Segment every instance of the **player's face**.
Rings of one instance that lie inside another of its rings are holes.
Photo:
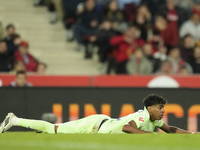
[[[151,121],[158,120],[162,119],[164,115],[165,110],[164,109],[164,104],[158,104],[150,106],[150,110],[149,114],[150,112],[150,117]]]

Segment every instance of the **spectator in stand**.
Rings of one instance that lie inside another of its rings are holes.
[[[46,6],[50,14],[50,23],[53,24],[57,22],[58,20],[62,20],[63,18],[63,13],[62,4],[62,0],[34,0],[38,2],[34,2],[35,4],[33,5],[37,6],[41,5],[42,7],[43,5]]]
[[[153,30],[153,32],[152,37],[148,40],[148,44],[149,43],[152,45],[153,49],[153,53],[157,52],[159,48],[159,47],[164,45],[164,42],[161,36],[160,37],[160,32],[157,30]]]
[[[83,48],[82,41],[83,43],[83,38],[87,35],[95,35],[97,31],[98,27],[101,22],[103,18],[103,13],[95,10],[95,1],[93,0],[86,0],[85,5],[85,10],[79,15],[78,20],[79,20],[77,24],[74,24],[72,28],[75,36],[75,40],[76,39],[78,43],[77,50],[81,50]]]
[[[153,69],[153,66],[151,62],[145,57],[143,53],[143,49],[141,47],[137,47],[135,50],[134,55],[133,53],[130,57],[130,59],[127,64],[127,70],[129,74],[134,75],[144,75],[151,74]]]
[[[15,35],[16,34],[15,27],[13,24],[8,24],[6,28],[6,36],[4,37],[4,41],[5,40],[8,47],[8,51],[6,52],[10,55],[13,55],[13,52],[15,48],[15,45],[13,39],[13,35]]]
[[[157,72],[156,74],[165,75],[172,75],[171,62],[167,60],[166,60],[162,62],[160,68]]]
[[[156,51],[153,55],[154,58],[161,60],[159,61],[163,61],[167,60],[167,56],[168,57],[166,53],[167,53],[167,47],[165,45],[162,45],[158,46],[158,48],[157,53]]]
[[[112,47],[109,42],[110,38],[114,36],[115,34],[115,33],[112,29],[112,22],[111,22],[108,20],[104,20],[101,24],[98,30],[97,34],[90,37],[89,36],[89,41],[87,40],[83,43],[85,43],[86,54],[85,52],[85,58],[90,58],[92,57],[93,49],[94,45],[97,45],[98,49],[99,60],[101,63],[105,63],[103,62],[107,61],[107,56],[108,52],[111,52],[113,48]]]
[[[26,65],[26,71],[29,72],[36,72],[37,67],[38,63],[38,62],[28,51],[29,46],[27,42],[25,41],[21,42],[21,43],[18,50],[16,51],[14,55],[15,57],[15,61],[19,61],[19,60],[23,61]]]
[[[112,54],[113,46],[111,46],[109,42],[110,38],[117,34],[116,33],[112,28],[112,22],[111,22],[108,20],[104,20],[99,27],[97,34],[92,36],[87,39],[84,40],[85,52],[85,58],[92,58],[94,45],[95,45],[98,47],[98,51],[99,61],[100,62],[102,67],[101,72],[103,74],[111,73],[110,72],[111,68],[113,68],[112,61],[113,63]]]
[[[180,70],[180,75],[185,76],[191,75],[191,73],[188,69],[187,66],[185,66],[183,65]]]
[[[0,24],[0,40],[4,39],[3,38],[4,32],[3,26],[1,21]]]
[[[128,4],[134,3],[136,6],[139,6],[141,2],[141,0],[117,0],[119,7],[121,10],[124,10],[125,5]]]
[[[191,13],[191,11],[195,3],[194,1],[196,0],[176,0],[175,3],[176,1],[176,6],[180,7],[181,8],[186,10],[187,11],[189,12],[187,13]]]
[[[138,38],[137,35],[137,28],[133,26],[131,26],[124,34],[124,35],[115,36],[110,39],[110,44],[113,46],[115,46],[114,52],[114,56],[116,61],[116,68],[115,70],[116,74],[125,74],[127,73],[126,68],[126,64],[129,59],[130,56],[133,52],[134,54],[135,49],[139,46],[143,46],[144,45],[144,41],[143,40]]]
[[[63,21],[64,19],[64,23],[66,30],[66,37],[68,41],[72,41],[74,37],[72,29],[72,25],[75,24],[78,16],[78,14],[82,13],[84,9],[84,0],[62,0],[63,6],[64,16]]]
[[[44,63],[40,62],[37,67],[37,74],[45,74],[46,73],[47,65]]]
[[[13,34],[15,34],[15,26],[12,24],[8,24],[6,28],[6,37],[3,39],[7,42],[8,41],[10,41],[10,36]]]
[[[182,38],[187,34],[191,34],[195,39],[195,40],[197,43],[200,39],[200,33],[199,35],[200,31],[200,19],[199,15],[194,13],[188,21],[184,22],[180,29],[179,37]]]
[[[153,56],[153,49],[151,44],[147,43],[145,44],[144,44],[143,48],[144,52],[144,56],[146,56],[146,57],[153,66],[152,73],[156,73],[154,72],[158,71],[159,68],[161,63],[160,59],[158,59],[154,57]]]
[[[45,0],[33,0],[33,4],[35,7],[40,6],[44,6],[45,4]]]
[[[200,18],[200,2],[196,2],[193,7],[192,10],[192,12],[198,14]]]
[[[16,74],[16,76],[15,81],[11,82],[10,85],[12,87],[32,87],[32,84],[27,82],[26,73],[25,71],[18,71]]]
[[[143,14],[144,13],[138,13],[136,16],[136,18],[133,22],[133,26],[136,26],[140,32],[140,37],[138,38],[144,39],[142,40],[147,41],[150,35],[149,35],[151,31],[150,23],[149,23],[147,19]]]
[[[13,58],[8,55],[7,53],[7,49],[6,42],[2,40],[0,42],[0,72],[8,72],[12,70],[13,68]]]
[[[168,50],[172,48],[172,47],[177,45],[178,43],[178,38],[177,31],[173,24],[169,24],[167,20],[165,15],[159,14],[156,17],[155,25],[155,29],[159,31],[160,32],[160,36],[161,36],[163,40],[165,45],[167,46]]]
[[[56,8],[53,2],[51,1],[53,0],[45,0],[45,5],[46,5],[48,10],[50,14],[50,23],[53,24],[57,22],[58,20],[58,14],[56,10]]]
[[[52,22],[50,23],[56,23],[57,20],[62,20],[63,18],[63,8],[62,4],[63,6],[62,0],[51,0],[51,3],[54,5],[55,11],[52,17],[54,18],[50,21]],[[54,16],[58,17],[54,20],[53,20],[55,17]]]
[[[181,53],[181,57],[186,61],[188,62],[191,58],[192,58],[195,46],[196,45],[195,40],[192,35],[188,34],[186,34],[183,39],[183,42],[180,46]]]
[[[22,40],[21,39],[20,35],[16,34],[12,34],[11,36],[10,34],[10,42],[7,43],[7,47],[8,47],[7,53],[9,56],[13,56],[13,54],[17,51]]]
[[[112,51],[113,49],[114,48],[110,45],[109,41],[115,34],[115,33],[112,29],[112,24],[109,20],[105,20],[100,27],[100,30],[99,30],[97,38],[96,43],[99,49],[98,52],[99,57],[99,61],[102,63],[106,62],[108,59],[108,53]]]
[[[125,3],[124,9],[121,9],[124,13],[125,20],[130,24],[132,21],[133,23],[133,19],[134,20],[137,13],[137,8],[138,8],[135,3],[127,3],[126,5]]]
[[[19,71],[26,71],[26,67],[24,62],[20,60],[19,61],[15,61],[14,64],[14,70],[10,73],[14,73],[15,74]]]
[[[154,20],[154,16],[158,13],[159,7],[165,3],[165,0],[142,0],[142,2],[141,3],[146,5],[148,8],[151,14],[153,20]]]
[[[17,51],[18,48],[21,41],[20,35],[18,34],[16,34],[14,25],[12,24],[8,24],[6,28],[6,32],[7,34],[5,38],[3,39],[6,41],[7,47],[7,54],[11,56],[13,56],[14,52]]]
[[[193,69],[193,73],[196,74],[200,74],[200,47],[195,47],[193,55],[193,57],[189,62]]]
[[[109,4],[107,12],[105,18],[106,16],[106,19],[112,22],[113,30],[117,32],[122,33],[126,31],[128,27],[128,24],[124,22],[124,17],[122,12],[121,11],[120,9],[119,11],[118,5],[116,0],[111,0]]]
[[[173,47],[170,51],[168,59],[171,63],[171,67],[173,74],[180,74],[180,70],[183,65],[188,68],[188,71],[189,69],[192,74],[192,69],[190,65],[183,60],[180,56],[180,51],[179,47]]]
[[[188,14],[185,10],[181,8],[176,6],[176,1],[174,0],[164,0],[166,1],[165,4],[160,6],[159,12],[165,14],[167,17],[168,22],[169,20],[169,24],[171,24],[177,31],[178,33],[178,30],[184,21],[186,21],[189,17],[188,18]]]
[[[151,14],[147,6],[148,5],[142,4],[138,7],[137,12],[139,14],[140,14],[144,15],[145,19],[145,20],[149,21],[149,24],[152,18]]]
[[[105,11],[105,9],[109,4],[111,0],[95,0],[96,4],[96,10],[99,11]]]

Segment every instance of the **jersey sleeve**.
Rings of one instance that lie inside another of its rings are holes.
[[[155,126],[160,128],[161,127],[162,127],[164,123],[163,120],[158,120],[157,119],[156,124]]]

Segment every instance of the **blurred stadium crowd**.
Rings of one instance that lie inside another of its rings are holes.
[[[18,33],[16,33],[16,30],[14,25],[12,24],[8,24],[6,28],[6,34],[4,37],[2,25],[1,27],[0,44],[0,72],[4,72],[17,73],[18,71],[22,71],[27,72],[33,74],[44,74],[46,70],[47,66],[45,63],[39,61],[30,54],[28,50],[29,48],[29,43],[26,41],[22,40],[22,39]]]
[[[50,14],[50,23],[54,24],[58,21],[62,21],[66,31],[66,38],[68,42],[77,41],[76,51],[85,51],[85,59],[90,59],[93,55],[96,46],[98,49],[98,55],[99,61],[102,65],[102,74],[124,74],[143,75],[154,74],[177,75],[200,74],[200,0],[34,0],[34,6],[43,6],[47,7]],[[40,62],[27,52],[29,44],[25,41],[22,41],[19,35],[15,33],[15,26],[10,24],[6,27],[7,36],[3,37],[0,43],[0,71],[7,72],[13,70],[25,70],[29,72],[44,73],[46,69],[46,64]]]

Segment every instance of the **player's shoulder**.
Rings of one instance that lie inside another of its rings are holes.
[[[139,110],[129,115],[131,117],[136,118],[141,117],[145,118],[146,115],[144,114],[146,114],[144,110]]]
[[[144,113],[144,110],[141,109],[136,112],[138,113]]]
[[[134,113],[135,118],[136,118],[143,121],[144,122],[148,120],[149,120],[149,114],[145,109],[143,110],[138,110],[138,111]]]
[[[133,114],[141,115],[145,115],[146,114],[145,110],[139,110]]]
[[[144,110],[146,109],[142,110],[139,110],[136,112],[130,115],[131,118],[134,122],[135,120],[135,124],[136,122],[138,129],[141,125],[142,127],[144,123],[145,125],[148,120],[149,120],[147,112]]]

